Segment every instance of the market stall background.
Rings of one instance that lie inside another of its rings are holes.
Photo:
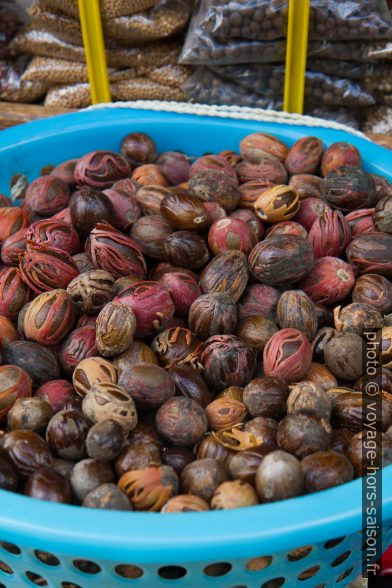
[[[283,104],[288,0],[240,0],[225,2],[221,0],[131,0],[106,0],[100,3],[112,100],[152,99],[248,106],[280,110]],[[370,133],[389,133],[392,129],[392,16],[386,0],[371,0],[341,1],[311,0],[308,54],[305,92],[305,113],[347,124]],[[0,0],[0,99],[7,102],[38,103],[57,108],[81,108],[91,104],[90,89],[80,26],[77,0],[62,2],[58,0]]]

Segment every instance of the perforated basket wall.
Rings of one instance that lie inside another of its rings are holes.
[[[56,588],[164,587],[269,588],[305,586],[311,588],[344,587],[360,574],[362,562],[362,481],[357,481],[326,491],[285,501],[240,510],[178,514],[129,513],[101,511],[39,501],[0,490],[0,587],[45,586]],[[320,137],[326,145],[339,140],[347,140],[359,147],[368,170],[392,178],[391,153],[359,136],[337,128],[309,127],[314,121],[280,115],[280,123],[274,122],[272,116],[247,109],[222,109],[184,105],[149,104],[148,107],[167,111],[155,112],[141,104],[140,109],[126,108],[94,110],[62,116],[18,127],[0,133],[0,192],[8,193],[10,177],[24,172],[32,181],[46,164],[56,164],[94,149],[118,149],[120,139],[130,131],[145,131],[155,138],[160,150],[179,150],[195,155],[227,149],[237,149],[240,139],[248,133],[260,130],[275,134],[289,144],[308,133]],[[383,483],[377,499],[383,508],[383,524],[377,537],[385,549],[392,540],[392,465],[383,470]],[[187,115],[176,111],[191,110],[196,113]]]

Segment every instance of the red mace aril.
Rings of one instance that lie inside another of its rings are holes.
[[[51,218],[53,219],[44,219],[31,224],[28,230],[26,236],[27,241],[38,244],[46,244],[66,252],[73,256],[80,248],[80,243],[78,234],[72,227],[64,221]]]
[[[78,269],[71,256],[65,252],[50,246],[41,244],[39,245],[29,244],[27,251],[20,260],[20,267],[22,278],[33,291],[38,294],[42,292],[51,290],[55,288],[66,288],[68,285],[79,273]]]
[[[243,221],[247,223],[256,237],[258,242],[262,239],[264,235],[264,226],[260,219],[257,216],[254,211],[247,208],[240,208],[229,214],[230,218],[236,218]],[[209,203],[205,203],[206,207]]]
[[[300,202],[300,206],[299,210],[295,216],[293,220],[298,223],[305,227],[308,232],[311,228],[315,220],[324,214],[330,208],[326,202],[319,198],[308,198]]]
[[[208,237],[208,244],[214,256],[224,251],[231,250],[239,250],[248,255],[257,242],[256,236],[247,223],[235,218],[224,218],[214,222],[209,230]]]
[[[108,223],[98,223],[95,228],[91,232],[86,242],[85,248],[93,263],[96,268],[106,270],[116,278],[134,273],[144,279],[147,269],[143,255],[139,247],[134,240],[117,230]]]
[[[163,285],[153,281],[141,281],[123,290],[115,299],[123,304],[128,305],[133,311],[137,319],[136,338],[143,338],[157,333],[167,327],[171,319],[174,314],[175,308],[169,292]]]
[[[261,284],[252,284],[246,288],[238,306],[238,319],[240,320],[252,316],[257,316],[259,315],[276,321],[276,313],[277,305],[281,295],[280,291],[272,286]]]
[[[311,365],[312,357],[312,348],[306,336],[301,332],[296,329],[286,328],[275,333],[267,343],[263,351],[263,362],[264,374],[267,376],[280,378],[287,382],[292,382],[301,380]]]
[[[298,283],[298,287],[304,291],[313,301],[329,305],[345,299],[351,291],[355,282],[355,274],[352,266],[339,258],[326,256],[315,260],[311,273]]]
[[[201,291],[196,281],[190,275],[180,272],[173,272],[164,273],[160,281],[169,292],[175,307],[175,313],[180,316],[187,316],[192,303],[201,295]]]
[[[321,171],[323,176],[326,176],[328,172],[342,166],[355,166],[362,167],[362,161],[361,156],[357,148],[346,142],[336,142],[329,146],[324,153],[321,162]]]
[[[68,225],[72,226],[71,213],[70,208],[68,207],[62,210],[51,217],[51,218],[56,220],[60,220],[67,223]]]
[[[369,208],[367,209],[359,209],[351,212],[345,216],[351,230],[351,237],[353,238],[360,234],[365,234],[370,233],[375,231],[373,219],[374,208]]]
[[[17,331],[11,320],[4,316],[5,315],[0,315],[0,346],[4,348],[8,347],[9,344],[19,339],[19,336]]]
[[[1,249],[1,259],[6,265],[19,266],[19,257],[25,253],[27,246],[27,241],[26,236],[28,229],[27,227],[21,229],[15,233],[11,234],[3,243]]]
[[[72,328],[75,320],[75,309],[71,297],[66,290],[56,289],[41,294],[30,303],[24,318],[24,331],[26,338],[46,346],[55,345],[61,341]]]
[[[123,178],[127,178],[130,174],[130,168],[128,163],[124,157],[112,151],[97,150],[89,153],[80,158],[76,166],[74,173],[77,184],[82,185],[88,185],[102,189],[109,188],[115,182]]]
[[[0,242],[3,242],[13,234],[20,230],[29,226],[29,212],[26,208],[18,207],[4,207],[0,209]]]
[[[0,368],[0,420],[2,420],[14,404],[17,399],[20,398],[31,396],[32,390],[32,381],[26,371],[21,368],[14,365],[2,365]]]
[[[43,216],[48,215],[52,215],[60,211],[67,206],[70,196],[69,186],[61,180],[54,176],[49,175],[45,176],[40,176],[29,185],[26,191],[24,202],[25,207],[34,213]]]
[[[317,258],[329,256],[334,257],[338,257],[342,255],[351,239],[351,232],[348,224],[342,213],[336,210],[327,209],[322,216],[318,217],[314,222],[309,232],[308,239],[312,245],[315,257]]]
[[[12,320],[16,320],[19,312],[22,308],[29,300],[31,291],[27,285],[22,279],[21,274],[19,269],[14,267],[9,267],[0,273],[0,314]]]
[[[98,354],[98,349],[96,343],[96,333],[95,324],[96,316],[90,318],[94,321],[94,325],[85,324],[84,320],[82,326],[80,320],[75,330],[71,331],[60,347],[59,362],[64,372],[68,376],[72,376],[73,371],[80,362],[84,359],[97,356]]]

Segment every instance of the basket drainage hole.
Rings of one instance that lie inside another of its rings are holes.
[[[75,568],[76,568],[80,571],[86,574],[98,574],[101,570],[100,566],[95,563],[91,561],[87,560],[77,559],[79,560],[73,560],[73,564]]]
[[[35,573],[30,571],[26,571],[25,573],[27,577],[34,585],[43,587],[48,585],[48,583],[46,579],[45,579],[41,576]]]
[[[204,568],[204,572],[207,576],[214,577],[218,577],[223,576],[229,573],[232,568],[231,564],[227,562],[221,562],[217,563],[211,564]]]
[[[158,574],[159,576],[168,580],[176,580],[182,578],[187,574],[187,570],[184,567],[180,566],[165,566],[160,568],[159,567]]]
[[[351,567],[342,574],[340,575],[336,581],[337,583],[341,582],[349,576],[351,575],[354,569],[354,568]]]
[[[330,549],[338,545],[346,539],[346,537],[344,536],[339,538],[329,540],[324,544],[324,548],[326,549]]]
[[[249,560],[246,565],[246,568],[250,571],[259,571],[268,567],[272,562],[272,556],[260,556],[262,557],[257,557]]]
[[[2,561],[0,561],[0,570],[4,572],[5,573],[9,574],[13,574],[14,573],[12,569],[9,565]]]
[[[287,559],[291,562],[297,561],[302,559],[306,557],[310,554],[312,550],[312,546],[305,546],[298,548],[291,551],[287,553]]]
[[[350,556],[351,552],[352,551],[347,551],[339,556],[331,563],[331,567],[335,567],[339,565],[345,561]]]
[[[272,579],[266,582],[261,585],[261,588],[279,588],[285,584],[286,579],[282,577],[280,577],[278,578]]]
[[[309,568],[298,575],[298,580],[303,581],[307,580],[313,577],[317,574],[321,567],[317,566],[312,566],[314,567]]]
[[[116,565],[115,570],[116,574],[124,578],[131,579],[136,579],[142,576],[144,572],[143,571],[140,567],[134,565],[128,564],[126,564]]]
[[[35,550],[34,553],[37,559],[41,562],[49,566],[58,566],[60,563],[59,559],[51,553],[38,550]]]
[[[5,550],[12,554],[17,555],[21,554],[21,551],[19,547],[14,544],[7,542],[1,541],[0,544],[1,547]]]

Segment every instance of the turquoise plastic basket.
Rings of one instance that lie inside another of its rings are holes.
[[[238,510],[200,513],[170,514],[108,512],[43,502],[0,490],[0,587],[45,586],[60,588],[116,587],[155,588],[162,587],[277,588],[345,586],[361,573],[362,553],[362,485],[359,479],[337,488],[281,502]],[[359,148],[370,171],[392,177],[392,153],[345,131],[270,123],[125,109],[104,109],[67,115],[28,124],[0,133],[0,192],[8,193],[10,176],[25,172],[32,181],[44,165],[55,164],[97,148],[118,149],[120,138],[130,131],[145,131],[153,136],[160,149],[181,150],[196,155],[228,149],[237,149],[240,139],[248,133],[259,130],[273,133],[290,144],[305,134],[319,136],[327,145],[338,140],[349,140]],[[385,549],[392,539],[392,465],[383,470],[383,516],[382,543]]]

